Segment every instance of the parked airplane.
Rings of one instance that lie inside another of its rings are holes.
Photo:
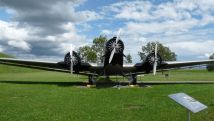
[[[35,68],[45,70],[62,72],[78,74],[83,75],[87,75],[88,77],[88,81],[89,85],[91,85],[95,84],[95,77],[102,76],[120,75],[121,76],[130,77],[129,84],[132,85],[136,85],[137,83],[137,75],[142,74],[147,74],[151,72],[155,75],[157,70],[169,69],[196,65],[213,63],[214,61],[214,60],[210,60],[190,61],[173,61],[169,62],[163,61],[162,60],[161,56],[158,54],[157,49],[157,43],[153,52],[149,53],[143,62],[141,62],[134,64],[123,64],[123,59],[124,55],[123,53],[124,49],[124,45],[123,41],[119,38],[120,33],[119,31],[117,37],[114,37],[106,42],[105,47],[104,63],[102,64],[92,64],[87,62],[83,62],[79,56],[76,52],[72,50],[65,55],[64,60],[65,61],[57,62],[37,61],[29,60],[17,59],[5,58],[1,58],[0,61],[1,64],[13,65],[18,66],[22,66],[30,68]]]

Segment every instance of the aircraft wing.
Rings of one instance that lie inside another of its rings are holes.
[[[27,60],[21,59],[5,58],[0,58],[0,64],[11,65],[24,67],[31,68],[39,69],[44,70],[54,71],[63,72],[68,72],[69,74],[69,70],[68,70],[63,66],[63,62],[59,62],[43,61]]]
[[[189,67],[187,68],[192,67],[198,65],[203,65],[210,64],[214,63],[214,60],[201,60],[199,61],[166,61],[162,62],[157,69],[157,72],[162,71],[166,71],[174,69],[184,68]],[[146,74],[152,71],[152,68],[150,68],[151,70],[147,72],[146,71],[147,64],[146,62],[144,63],[138,63],[134,65],[130,65],[124,66],[124,70],[128,72],[123,75],[128,76],[135,74],[134,75]],[[139,69],[140,70],[134,70],[135,67]]]
[[[161,69],[170,69],[173,68],[171,69],[175,68],[188,67],[198,65],[209,64],[214,63],[214,60],[201,60],[199,61],[167,61],[163,62],[163,63],[160,68]]]
[[[44,61],[28,60],[21,59],[5,58],[0,58],[0,64],[10,65],[24,67],[37,69],[51,71],[62,72],[66,73],[70,73],[70,68],[69,68],[65,65],[64,61],[58,62],[48,61]],[[75,74],[84,75],[89,75],[98,76],[97,74],[89,72],[88,69],[88,68],[92,66],[92,67],[97,68],[97,66],[94,66],[88,63],[81,63],[80,67],[79,67],[81,70],[77,72],[74,71],[73,73]]]

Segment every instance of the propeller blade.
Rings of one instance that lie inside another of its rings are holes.
[[[116,50],[115,46],[111,53],[109,60],[109,64],[110,64],[116,51]],[[115,41],[116,45],[118,42],[121,31],[121,29],[119,29],[116,39],[116,43]]]
[[[155,60],[153,67],[153,75],[157,75],[156,74],[157,62]]]
[[[157,42],[155,45],[155,55],[154,60],[153,71],[153,75],[156,75],[157,65]]]
[[[113,58],[114,54],[116,50],[115,48],[114,48],[111,53],[109,60],[109,64],[110,64]]]
[[[118,42],[121,31],[121,29],[119,29],[116,40],[116,45]]]
[[[155,58],[157,58],[157,44],[156,42],[155,49]]]
[[[73,52],[74,48],[72,44],[70,48],[70,73],[73,74]]]

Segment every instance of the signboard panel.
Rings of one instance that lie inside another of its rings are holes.
[[[169,97],[181,105],[194,113],[196,113],[203,110],[207,108],[207,106],[201,103],[188,95],[184,93],[175,93],[177,94],[173,94],[169,95]]]

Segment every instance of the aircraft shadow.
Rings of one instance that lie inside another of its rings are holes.
[[[0,83],[15,84],[24,84],[22,85],[28,84],[43,85],[55,85],[65,87],[73,86],[78,87],[86,87],[88,83],[83,81],[84,82],[78,81],[80,82],[54,82],[38,81],[12,81],[6,80],[8,81],[0,81]],[[127,86],[130,84],[127,82],[118,82],[120,83],[112,81],[104,82],[106,81],[102,82],[104,81],[100,82],[99,81],[96,83],[96,87],[97,89],[104,88],[110,88],[118,85],[123,86]],[[144,87],[146,85],[143,83],[138,83],[139,88],[140,87]]]
[[[39,81],[0,81],[0,83],[16,84],[33,84],[38,85],[36,84],[41,85],[50,85],[65,86],[83,86],[87,83],[83,82],[53,82]]]
[[[86,87],[88,83],[86,81],[66,82],[59,82],[61,81],[55,82],[38,81],[12,81],[6,80],[8,81],[0,81],[0,83],[15,84],[23,84],[23,85],[27,84],[44,85],[55,85],[63,87],[70,87],[68,86],[73,87],[71,86],[78,87]],[[128,86],[130,82],[126,81],[121,82],[123,81],[118,82],[112,81],[97,81],[96,86],[97,89],[105,88],[109,88],[116,87],[118,85],[120,85],[122,87]],[[203,82],[193,83],[185,82],[187,83],[181,82],[183,83],[178,83],[170,82],[166,83],[158,82],[160,83],[148,82],[139,82],[136,84],[140,87],[146,87],[148,85],[167,85],[184,84],[214,84],[213,80],[212,82]]]

